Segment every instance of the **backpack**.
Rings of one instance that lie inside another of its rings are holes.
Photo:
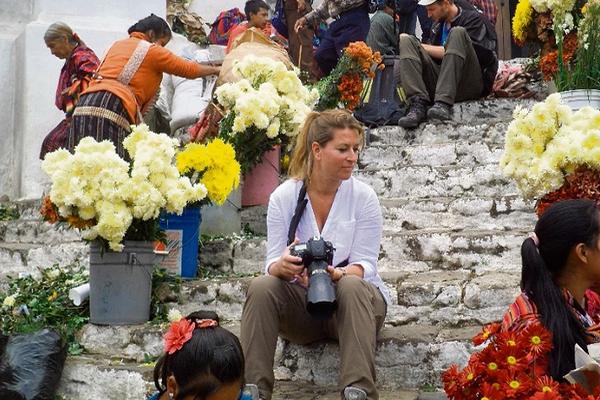
[[[408,15],[413,13],[416,9],[418,4],[417,0],[395,0],[394,3],[395,7],[394,8],[396,13],[402,15]],[[368,0],[368,5],[369,13],[374,13],[381,8],[388,2],[385,0]]]
[[[229,10],[221,12],[212,25],[212,28],[208,37],[210,42],[213,44],[222,45],[227,45],[231,29],[242,22],[247,18],[245,16],[237,7]]]
[[[398,56],[383,56],[382,62],[386,67],[382,70],[377,70],[373,79],[367,84],[363,93],[363,98],[361,103],[354,112],[355,118],[370,128],[388,125],[395,125],[399,119],[406,114],[406,104],[401,100],[395,70],[398,66]]]

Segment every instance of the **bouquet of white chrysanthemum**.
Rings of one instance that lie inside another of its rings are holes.
[[[561,194],[553,197],[554,201],[574,195],[576,182],[567,178],[582,169],[600,171],[600,111],[589,107],[585,107],[576,112],[560,102],[560,94],[552,94],[543,102],[535,104],[530,111],[519,107],[514,110],[514,118],[507,130],[505,141],[505,150],[500,162],[503,173],[515,180],[524,197],[541,199],[557,190],[561,190]],[[569,186],[569,190],[564,192],[566,182]]]
[[[304,120],[318,99],[318,91],[306,88],[300,80],[297,71],[289,71],[282,62],[262,59],[251,55],[236,63],[232,72],[240,79],[236,82],[224,84],[215,90],[218,103],[224,107],[226,112],[225,118],[221,121],[220,136],[233,144],[243,172],[247,171],[259,162],[263,154],[277,144],[284,144],[297,135]]]
[[[120,158],[116,153],[114,145],[108,141],[98,142],[90,137],[83,138],[75,149],[74,154],[63,149],[47,154],[41,168],[50,176],[52,184],[49,196],[45,199],[42,213],[49,222],[63,221],[74,227],[81,229],[84,239],[91,240],[99,237],[107,241],[111,250],[122,251],[122,240],[155,240],[158,233],[157,220],[161,210],[181,214],[186,204],[202,200],[208,194],[203,184],[192,184],[188,178],[180,175],[174,164],[174,157],[178,141],[170,138],[166,135],[151,132],[145,124],[133,128],[132,132],[123,143],[132,160],[131,164]]]

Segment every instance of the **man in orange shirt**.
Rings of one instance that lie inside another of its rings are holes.
[[[269,23],[269,6],[262,0],[250,0],[245,3],[244,12],[248,20],[247,22],[238,25],[232,28],[227,45],[226,52],[229,53],[233,46],[235,39],[242,35],[247,30],[250,28],[256,28],[262,30],[267,37],[271,37],[271,26]]]

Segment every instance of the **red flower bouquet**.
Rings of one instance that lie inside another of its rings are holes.
[[[534,322],[520,332],[500,332],[500,324],[496,323],[485,326],[481,332],[473,338],[473,344],[478,345],[489,342],[483,350],[473,354],[465,368],[461,370],[458,366],[453,365],[443,373],[442,378],[445,392],[450,400],[495,400],[516,399],[539,400],[600,400],[600,392],[589,396],[581,386],[557,382],[546,375],[547,355],[552,350],[552,335],[538,322]]]

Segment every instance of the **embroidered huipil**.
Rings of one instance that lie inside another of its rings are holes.
[[[71,115],[81,92],[87,88],[92,75],[99,65],[99,61],[95,53],[90,49],[84,45],[80,44],[74,48],[72,52],[65,62],[61,70],[55,96],[55,105],[69,116]]]
[[[352,177],[343,181],[338,189],[326,221],[320,233],[309,198],[296,232],[296,237],[302,242],[319,235],[332,243],[335,248],[333,266],[337,265],[343,261],[348,260],[348,264],[360,264],[364,270],[364,279],[377,287],[385,298],[387,304],[391,304],[388,291],[377,271],[377,265],[383,226],[381,210],[377,196],[369,186]],[[268,275],[268,267],[280,257],[287,244],[288,231],[296,206],[302,182],[294,179],[289,179],[278,187],[271,195],[268,207],[267,222],[268,235],[265,271]]]

